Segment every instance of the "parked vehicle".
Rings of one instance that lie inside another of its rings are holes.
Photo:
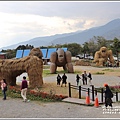
[[[82,59],[86,59],[93,60],[94,59],[93,56],[88,55],[90,54],[85,54],[85,57],[84,54],[78,54],[80,55],[76,55],[76,58]]]
[[[80,55],[76,55],[76,58],[83,59],[84,57],[84,55],[78,54]]]
[[[87,57],[89,60],[93,60],[94,59],[93,56],[89,56]]]

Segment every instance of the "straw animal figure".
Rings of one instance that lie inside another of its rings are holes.
[[[29,86],[33,88],[38,87],[43,85],[43,80],[42,76],[43,68],[43,63],[42,59],[39,58],[42,58],[42,52],[38,49],[33,48],[30,53],[29,56],[18,59],[10,59],[0,60],[0,75],[1,79],[5,78],[9,86],[10,85],[15,86],[16,84],[16,77],[20,75],[25,72],[29,73],[28,74],[29,80]],[[34,54],[35,53],[36,56],[35,57]],[[38,58],[37,56],[38,55]]]
[[[96,51],[93,62],[97,63],[96,64],[96,66],[104,66],[104,65],[108,60],[109,58],[110,63],[114,64],[112,63],[114,63],[114,59],[112,54],[112,50],[109,50],[105,47],[101,47],[99,51]]]
[[[68,73],[74,73],[74,71],[71,58],[71,52],[69,51],[64,52],[64,50],[62,49],[58,49],[57,51],[52,53],[50,59],[51,62],[50,67],[50,72],[52,73],[56,73],[57,66],[58,67],[63,67],[63,69],[68,71]]]

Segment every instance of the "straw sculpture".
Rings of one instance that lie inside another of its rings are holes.
[[[112,50],[109,50],[105,47],[101,47],[99,51],[96,51],[93,62],[97,63],[96,64],[96,66],[104,66],[107,61],[108,61],[109,59],[110,63],[114,64],[114,59],[112,54]]]
[[[69,51],[64,52],[64,50],[62,49],[58,49],[57,51],[52,53],[50,59],[50,63],[51,61],[50,66],[50,72],[52,73],[56,73],[57,66],[58,67],[63,67],[63,69],[68,71],[68,73],[73,73],[74,72],[72,63],[71,58],[71,52]]]
[[[34,48],[30,51],[29,56],[36,56],[41,59],[42,59],[43,55],[41,50],[39,49],[41,48]]]
[[[20,75],[25,72],[29,73],[28,74],[29,80],[29,86],[33,88],[38,87],[43,85],[43,80],[42,76],[43,68],[43,63],[42,59],[40,59],[42,55],[40,49],[37,49],[33,48],[30,53],[29,56],[18,59],[10,59],[0,60],[0,75],[1,79],[5,78],[9,86],[10,85],[15,86],[16,84],[16,77]],[[35,57],[34,54],[35,53],[36,56]],[[38,55],[38,58],[37,56]]]

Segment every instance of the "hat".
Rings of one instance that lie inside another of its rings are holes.
[[[105,83],[104,86],[105,87],[109,85]]]

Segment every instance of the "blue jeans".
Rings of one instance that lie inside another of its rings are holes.
[[[3,90],[2,91],[4,98],[2,99],[6,100],[6,92],[7,91]]]

